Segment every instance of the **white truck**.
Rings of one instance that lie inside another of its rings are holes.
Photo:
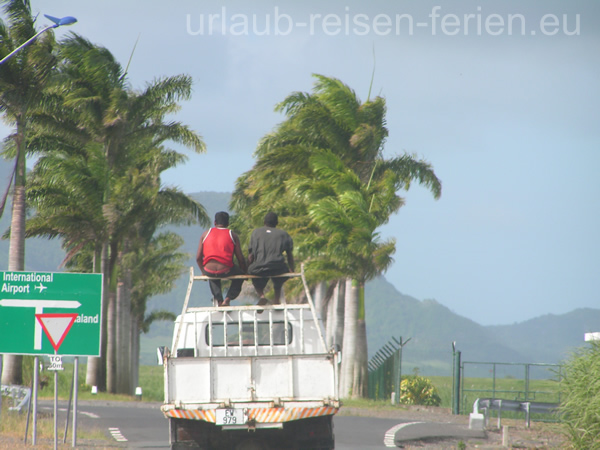
[[[169,421],[171,449],[188,448],[240,450],[334,449],[333,416],[340,407],[338,391],[339,352],[326,347],[321,319],[317,315],[303,275],[302,279],[309,303],[257,306],[187,307],[195,281],[206,280],[205,276],[195,276],[192,268],[181,315],[175,321],[172,349],[160,348],[159,358],[164,366],[164,403],[160,408]]]

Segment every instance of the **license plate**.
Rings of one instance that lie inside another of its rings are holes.
[[[216,409],[216,425],[234,425],[245,424],[247,421],[247,417],[244,409],[237,409],[232,408],[228,409]]]

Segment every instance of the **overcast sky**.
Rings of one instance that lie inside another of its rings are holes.
[[[256,142],[284,118],[272,109],[292,91],[311,91],[314,73],[339,78],[366,101],[374,69],[372,95],[385,96],[388,106],[386,156],[413,153],[431,163],[444,186],[438,201],[416,184],[405,194],[406,204],[381,233],[398,241],[394,264],[384,276],[402,293],[421,299],[434,299],[455,312],[483,325],[510,324],[546,314],[562,314],[581,307],[600,308],[600,183],[597,176],[600,165],[600,3],[596,1],[399,1],[196,1],[119,1],[31,0],[34,13],[77,17],[77,24],[55,30],[59,39],[72,30],[109,49],[125,66],[137,40],[128,76],[135,89],[158,77],[186,73],[194,78],[194,94],[176,117],[202,135],[209,149],[205,155],[191,155],[187,164],[165,175],[164,184],[178,186],[188,193],[204,191],[232,192],[237,177],[252,167]],[[47,24],[40,14],[40,26]]]

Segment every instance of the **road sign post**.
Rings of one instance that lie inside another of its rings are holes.
[[[100,356],[102,313],[102,274],[30,272],[0,272],[0,353],[45,355],[82,356]]]

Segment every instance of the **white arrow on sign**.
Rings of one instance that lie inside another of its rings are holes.
[[[78,309],[81,305],[77,300],[46,300],[24,299],[0,299],[0,306],[9,307],[31,307],[35,308],[35,314],[42,314],[44,308],[59,308]],[[34,318],[35,323],[34,334],[34,350],[41,350],[42,346],[42,328],[39,322]]]
[[[15,307],[32,307],[39,308],[37,307],[54,308],[68,308],[75,309],[82,305],[78,301],[74,300],[40,300],[22,299],[24,300],[16,299],[2,299],[0,302],[0,306]]]

